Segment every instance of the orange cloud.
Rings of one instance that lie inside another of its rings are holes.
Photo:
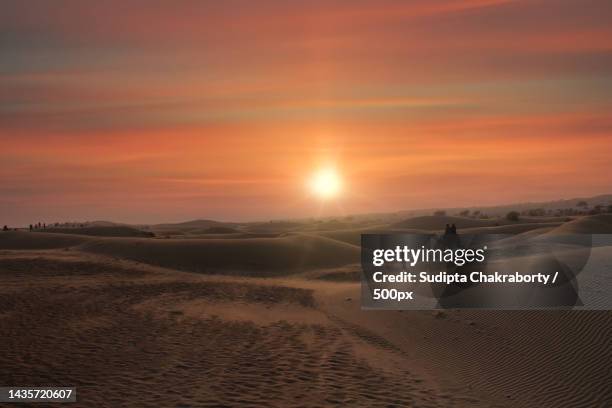
[[[0,223],[17,224],[41,217],[47,220],[106,218],[135,222],[178,220],[194,217],[237,219],[316,215],[319,204],[309,199],[303,183],[315,167],[333,161],[343,172],[347,186],[340,208],[347,212],[397,210],[407,208],[548,199],[607,192],[612,181],[607,165],[611,158],[612,58],[609,2],[595,1],[587,8],[579,4],[490,0],[439,1],[435,2],[264,2],[153,4],[65,1],[33,5],[26,2],[7,2],[0,17],[3,61],[0,67],[0,141],[4,158],[0,162]]]

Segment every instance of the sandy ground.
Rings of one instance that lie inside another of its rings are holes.
[[[396,347],[366,330],[362,332],[336,316],[331,308],[321,308],[317,300],[317,282],[301,287],[299,278],[287,284],[273,280],[217,278],[168,270],[71,251],[49,250],[45,251],[3,251],[0,257],[0,271],[2,282],[0,306],[0,330],[3,334],[0,357],[2,384],[39,385],[77,385],[79,406],[322,406],[339,404],[353,406],[479,406],[478,401],[465,389],[465,393],[447,391]],[[354,290],[354,284],[338,284],[338,292]],[[331,296],[337,288],[328,288],[323,296]]]
[[[77,385],[79,406],[324,406],[503,406],[610,406],[610,379],[612,314],[608,312],[371,312],[360,310],[358,284],[287,278],[247,278],[210,276],[174,271],[102,256],[62,250],[1,251],[0,260],[1,291],[0,314],[2,383],[20,385]]]
[[[612,312],[565,311],[509,312],[461,311],[408,312],[360,310],[358,264],[319,266],[326,258],[351,260],[356,250],[349,242],[307,235],[228,243],[212,240],[182,243],[171,240],[78,237],[64,234],[6,233],[0,237],[0,385],[78,386],[78,405],[85,407],[162,407],[201,406],[288,407],[343,406],[360,407],[612,407],[612,346]],[[233,249],[249,272],[222,275],[206,274],[207,270],[186,271],[202,257]],[[269,274],[260,262],[282,250],[301,256],[299,266],[309,266],[302,272],[282,273],[282,259],[273,258]],[[178,251],[185,257],[171,268],[171,254]],[[547,234],[551,227],[533,226]],[[197,245],[209,245],[200,253]]]

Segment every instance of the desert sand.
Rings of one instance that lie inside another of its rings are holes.
[[[2,384],[77,386],[78,406],[95,407],[142,406],[226,406],[501,407],[611,407],[612,312],[567,311],[496,312],[479,311],[364,311],[360,310],[359,235],[369,231],[438,231],[450,218],[426,216],[386,225],[375,222],[364,225],[348,223],[335,230],[301,223],[260,224],[250,227],[207,223],[151,227],[159,238],[117,237],[108,230],[97,233],[0,232],[0,357]],[[496,224],[472,219],[450,220],[468,231],[528,234],[529,238],[588,231],[603,233],[612,232],[611,216]]]

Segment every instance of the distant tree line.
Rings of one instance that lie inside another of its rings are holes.
[[[532,208],[519,211],[513,210],[506,213],[505,218],[510,221],[515,222],[519,220],[521,216],[534,217],[564,217],[590,215],[595,215],[599,214],[612,213],[612,204],[598,204],[590,207],[588,202],[581,200],[576,203],[574,207],[553,209],[539,208]],[[454,214],[462,217],[478,219],[488,219],[492,218],[479,210],[473,210],[465,209]],[[444,215],[447,213],[442,210],[437,210],[432,214],[437,215]],[[502,216],[496,216],[499,218]]]

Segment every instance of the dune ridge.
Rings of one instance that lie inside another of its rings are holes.
[[[607,234],[612,233],[612,214],[601,214],[597,215],[587,216],[575,219],[561,225],[551,233],[572,234]]]
[[[360,258],[360,249],[355,246],[326,238],[303,235],[291,235],[277,238],[225,239],[152,240],[142,239],[134,239],[130,241],[108,239],[87,241],[78,246],[79,250],[118,257],[159,266],[202,273],[236,273],[253,274],[258,276],[287,274],[302,270],[332,266],[340,266],[358,262]]]
[[[154,235],[152,232],[144,231],[132,227],[116,225],[118,226],[89,226],[77,228],[68,228],[54,227],[46,228],[43,232],[50,233],[56,233],[93,236],[114,237],[153,237]]]

